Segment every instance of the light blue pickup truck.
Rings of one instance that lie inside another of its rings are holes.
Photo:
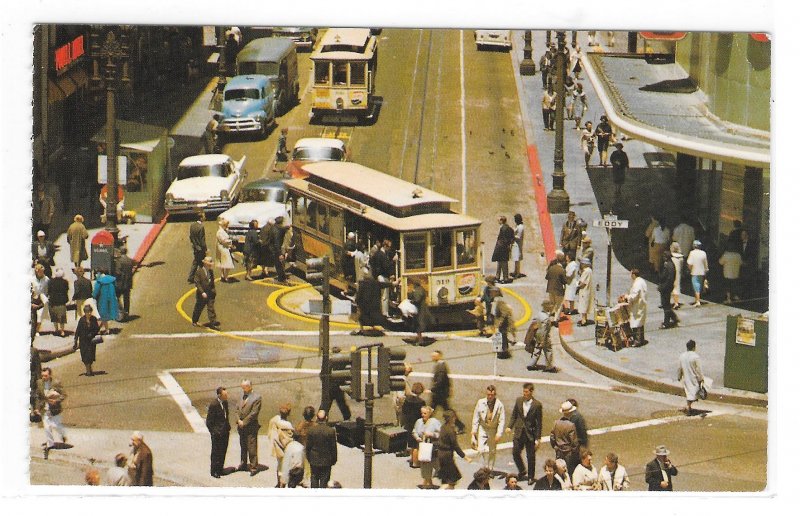
[[[275,78],[262,75],[240,75],[230,79],[227,83],[223,93],[222,118],[218,129],[223,137],[235,134],[256,132],[264,139],[276,122],[277,102],[274,82]]]

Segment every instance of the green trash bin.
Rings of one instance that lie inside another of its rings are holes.
[[[768,393],[768,321],[763,319],[741,316],[729,315],[727,320],[726,347],[724,367],[724,387],[762,393]]]

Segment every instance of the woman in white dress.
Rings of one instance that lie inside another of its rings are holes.
[[[513,278],[519,278],[524,276],[520,273],[521,263],[523,256],[524,230],[523,220],[521,214],[518,213],[514,215],[515,226],[514,231],[514,241],[511,247],[511,259],[514,263],[514,273],[510,275]]]
[[[227,231],[229,223],[226,219],[221,218],[218,220],[219,228],[216,235],[216,259],[217,267],[220,269],[222,282],[228,282],[228,274],[234,267],[233,260],[231,254],[232,241]]]
[[[568,263],[565,270],[567,282],[564,299],[567,308],[562,312],[567,315],[574,315],[579,312],[575,309],[575,302],[577,298],[577,293],[580,273],[579,268],[579,264],[575,259],[574,253],[571,250],[566,253]]]
[[[588,315],[594,308],[593,272],[589,258],[582,258],[580,262],[580,275],[578,287],[578,309],[581,319],[578,325],[583,326],[589,325],[588,319]]]
[[[684,261],[684,257],[682,251],[678,242],[673,242],[670,247],[671,259],[675,267],[676,274],[675,275],[674,287],[672,293],[673,310],[679,308],[680,304],[679,300],[681,280]]]

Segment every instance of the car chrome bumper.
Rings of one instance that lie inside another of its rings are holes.
[[[186,214],[193,213],[198,209],[202,209],[205,213],[216,212],[220,213],[231,208],[232,203],[229,199],[228,201],[179,201],[171,203],[165,203],[165,210],[170,214]]]
[[[262,127],[261,123],[252,118],[243,118],[239,119],[225,119],[221,124],[221,134],[232,133],[249,132],[256,131],[260,131]]]

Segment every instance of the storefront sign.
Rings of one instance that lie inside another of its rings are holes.
[[[72,41],[56,49],[54,53],[55,69],[59,73],[65,70],[66,67],[80,57],[85,53],[84,44],[84,36],[82,35],[77,37]]]

